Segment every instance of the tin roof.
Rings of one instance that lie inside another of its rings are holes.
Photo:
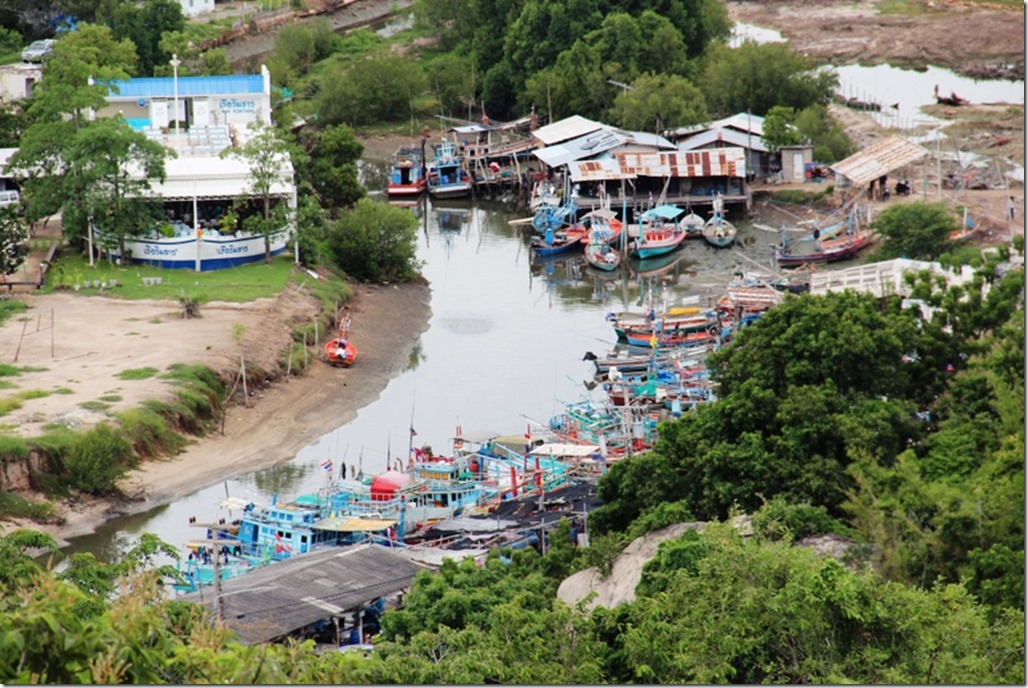
[[[744,132],[749,131],[752,135],[762,136],[765,118],[761,116],[743,112],[705,124],[700,124],[680,127],[670,131],[669,135],[676,138],[685,138],[694,134],[717,128],[732,128]]]
[[[189,76],[171,77],[147,77],[113,81],[109,83],[118,90],[112,88],[109,98],[174,97],[176,85],[179,97],[215,95],[265,94],[265,80],[262,74],[240,75]]]
[[[705,131],[681,140],[677,146],[680,151],[688,151],[698,149],[716,142],[722,142],[760,152],[768,152],[767,148],[759,134],[742,132],[734,129],[720,127]]]
[[[539,128],[531,133],[534,137],[546,146],[576,138],[595,131],[603,127],[602,124],[577,115],[569,117]]]
[[[829,167],[836,173],[845,177],[855,186],[862,186],[914,161],[929,155],[929,151],[905,138],[897,135],[883,140]]]
[[[654,177],[675,177],[680,178],[725,176],[732,177],[745,177],[745,151],[741,148],[729,147],[695,151],[668,153],[642,153],[620,152],[615,154],[623,173],[628,172],[637,176]]]
[[[628,179],[636,178],[633,174],[624,174],[621,169],[616,158],[607,158],[593,160],[575,161],[568,163],[570,177],[573,182],[586,182]]]
[[[343,614],[380,597],[394,593],[409,586],[415,575],[425,568],[385,547],[367,544],[350,547],[333,547],[273,563],[240,577],[223,581],[221,598],[225,626],[238,633],[244,645],[267,642],[330,616]],[[214,607],[213,590],[204,590],[203,604],[210,610]],[[183,601],[200,602],[200,592],[184,595]]]
[[[619,132],[610,129],[602,128],[569,141],[539,149],[535,151],[536,157],[550,167],[560,167],[573,161],[596,156],[626,143],[629,139]]]

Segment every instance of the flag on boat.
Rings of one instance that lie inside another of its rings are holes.
[[[651,336],[650,340],[650,344],[651,348],[656,348],[657,346],[657,342],[656,333],[654,332]]]
[[[323,469],[327,472],[331,472],[333,468],[333,463],[331,459],[326,459],[320,464]]]
[[[532,437],[531,430],[531,424],[527,424],[526,429],[525,435],[524,436],[526,440],[530,442]]]

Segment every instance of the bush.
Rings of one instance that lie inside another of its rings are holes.
[[[752,524],[755,532],[766,538],[776,540],[788,536],[797,539],[813,535],[830,533],[849,535],[850,529],[841,522],[827,514],[823,507],[816,507],[806,503],[798,504],[789,504],[780,495],[765,504],[754,514]]]
[[[406,281],[415,277],[420,267],[416,257],[417,219],[407,210],[376,202],[366,198],[358,201],[353,209],[343,214],[341,218],[330,227],[328,241],[331,254],[338,267],[353,277],[361,280],[382,283],[393,281]]]
[[[132,446],[128,440],[107,423],[100,423],[87,433],[81,434],[69,447],[65,464],[71,484],[78,489],[91,494],[98,495],[114,492],[116,482],[134,462]]]

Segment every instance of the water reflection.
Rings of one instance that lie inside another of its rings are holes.
[[[302,481],[305,471],[303,467],[292,464],[284,464],[260,470],[242,478],[241,482],[245,485],[251,485],[260,492],[266,494],[272,494],[276,493],[287,494],[293,493]]]

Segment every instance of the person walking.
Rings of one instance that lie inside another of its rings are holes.
[[[1008,213],[1008,217],[1010,221],[1015,220],[1016,216],[1016,206],[1015,197],[1011,195],[1008,199],[1007,205]]]

